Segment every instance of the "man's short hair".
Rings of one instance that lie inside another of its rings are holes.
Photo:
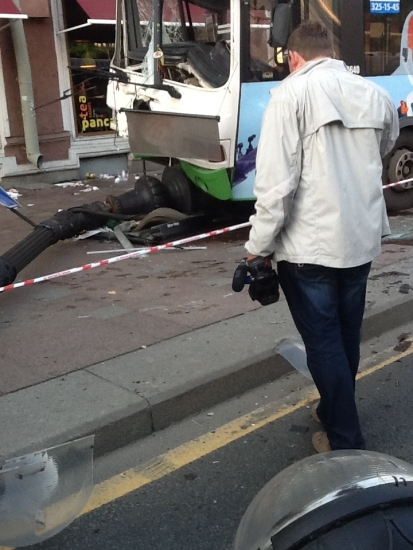
[[[309,61],[317,57],[334,57],[334,45],[332,35],[324,25],[317,21],[305,21],[298,26],[292,33],[288,41],[287,48],[288,50],[297,52],[305,61]]]

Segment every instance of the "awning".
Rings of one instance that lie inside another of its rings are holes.
[[[116,0],[76,0],[77,3],[82,9],[85,14],[85,23],[59,31],[58,34],[67,32],[89,26],[95,24],[109,24],[114,25],[116,22]]]
[[[102,20],[112,22],[116,20],[116,0],[77,0],[77,3],[80,5],[87,15],[89,19],[94,20]]]
[[[20,11],[16,6],[12,0],[0,0],[0,19],[26,19],[29,17]]]

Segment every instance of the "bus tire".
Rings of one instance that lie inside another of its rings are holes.
[[[406,179],[413,178],[413,134],[413,130],[405,129],[401,132],[391,153],[384,160],[383,184],[400,181]],[[395,190],[394,188],[384,189],[384,196],[386,203],[387,210],[391,212],[400,211],[413,207],[413,188],[405,190]],[[410,159],[410,152],[412,152],[412,155]]]
[[[192,214],[194,206],[192,196],[191,189],[194,185],[187,177],[179,165],[166,166],[162,175],[162,182],[168,191],[169,192],[171,208],[186,214]]]

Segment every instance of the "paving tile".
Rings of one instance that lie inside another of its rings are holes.
[[[79,436],[96,433],[95,448],[98,454],[110,450],[110,445],[116,445],[116,439],[120,437],[125,442],[129,437],[138,438],[147,435],[151,432],[151,422],[147,402],[135,393],[127,391],[88,372],[81,371],[14,393],[0,397],[0,440],[2,444],[2,454],[9,457],[63,443]],[[125,422],[128,417],[133,421]]]

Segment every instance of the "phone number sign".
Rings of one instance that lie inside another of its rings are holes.
[[[370,0],[370,12],[373,14],[400,14],[400,0],[392,0],[374,1]]]

